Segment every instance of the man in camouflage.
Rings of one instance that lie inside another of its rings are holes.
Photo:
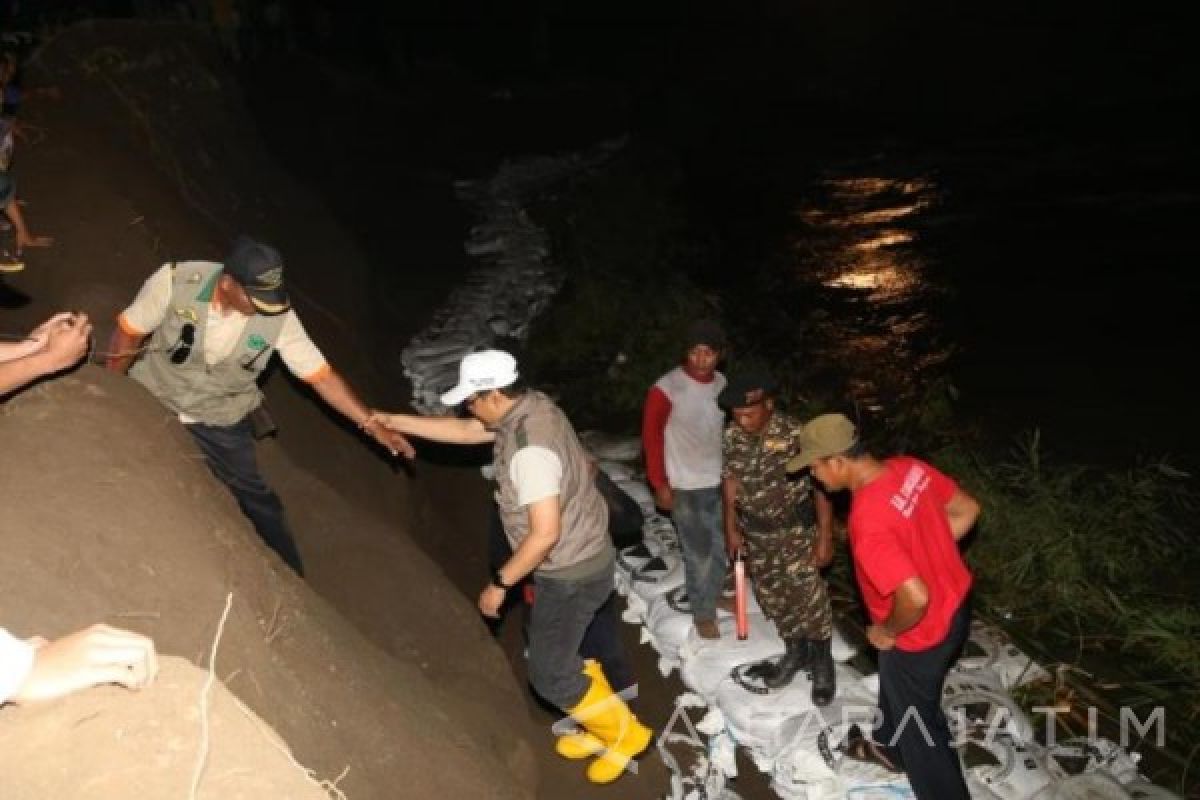
[[[815,705],[826,706],[835,694],[835,674],[831,651],[832,615],[828,591],[819,570],[832,560],[832,506],[824,493],[815,487],[808,473],[790,477],[786,471],[787,462],[801,450],[801,422],[775,408],[772,379],[764,371],[750,371],[733,379],[718,400],[731,411],[733,420],[724,433],[722,482],[724,531],[730,554],[742,550],[746,558],[759,604],[776,625],[788,649],[778,664],[765,664],[754,671],[770,689],[787,686],[799,670],[808,666],[812,672],[812,698]]]

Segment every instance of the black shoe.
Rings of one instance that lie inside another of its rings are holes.
[[[830,704],[836,693],[836,673],[831,651],[831,639],[823,640],[810,640],[812,655],[812,691],[811,695],[813,704],[819,707],[824,707]]]
[[[779,661],[774,675],[764,678],[764,685],[771,689],[780,689],[790,684],[797,672],[808,667],[811,660],[811,640],[804,638],[793,638],[786,641],[786,654]]]
[[[778,674],[779,670],[778,662],[771,659],[766,659],[749,666],[745,669],[743,674],[747,678],[759,681],[766,685],[767,681],[772,679]]]
[[[853,760],[873,764],[879,766],[892,773],[900,773],[904,772],[890,752],[891,748],[879,744],[864,736],[859,726],[855,724],[849,729],[845,745],[845,756]]]

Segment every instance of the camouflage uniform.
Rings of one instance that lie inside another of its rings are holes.
[[[832,613],[825,580],[810,562],[817,537],[814,492],[810,475],[787,476],[786,463],[800,451],[800,422],[776,409],[761,435],[749,434],[733,423],[725,430],[723,448],[723,476],[739,481],[735,508],[743,536],[745,554],[759,604],[785,640],[798,637],[827,641],[832,635]]]

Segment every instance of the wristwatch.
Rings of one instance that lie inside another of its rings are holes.
[[[491,584],[506,591],[512,589],[512,584],[506,584],[503,579],[500,568],[497,568],[492,570],[491,580]]]

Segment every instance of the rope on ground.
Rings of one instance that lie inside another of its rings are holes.
[[[329,795],[332,800],[348,800],[338,785],[349,772],[350,767],[346,766],[338,776],[331,781],[317,778],[315,771],[301,764],[293,755],[288,747],[282,743],[266,729],[256,715],[242,703],[239,698],[233,695],[233,700],[246,717],[252,722],[267,741],[282,753],[295,768],[311,783],[317,786]]]
[[[210,690],[215,680],[215,664],[217,652],[226,621],[231,609],[233,593],[229,592],[226,597],[225,606],[211,647],[208,674],[200,696],[201,742],[189,796],[191,800],[196,800],[199,785],[207,760],[209,748],[209,731],[208,708]]]
[[[225,607],[218,625],[211,649],[207,677],[201,695],[201,744],[189,796],[190,800],[196,800],[200,782],[207,760],[210,740],[208,714],[208,698],[215,679],[215,665],[218,648],[231,608],[233,593],[229,592],[226,598]],[[242,713],[249,719],[268,742],[282,753],[287,759],[308,781],[322,790],[333,800],[348,800],[338,785],[350,771],[347,765],[333,781],[318,779],[314,771],[300,764],[285,745],[267,731],[256,715],[242,703],[240,699],[231,694],[232,699]]]

